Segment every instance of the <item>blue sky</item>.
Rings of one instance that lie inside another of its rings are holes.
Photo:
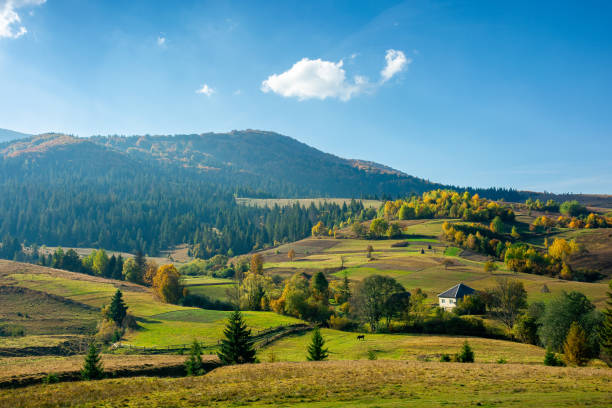
[[[0,127],[31,133],[55,131],[87,136],[94,134],[176,134],[251,128],[276,131],[342,157],[373,160],[437,182],[483,187],[498,186],[558,192],[612,193],[612,2],[556,1],[384,1],[210,2],[15,0],[0,0]]]

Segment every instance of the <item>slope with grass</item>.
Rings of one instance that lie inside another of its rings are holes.
[[[419,238],[378,240],[317,238],[309,238],[262,252],[264,256],[266,272],[272,275],[276,274],[286,277],[296,272],[312,273],[319,270],[326,271],[331,278],[341,278],[346,272],[351,280],[358,281],[373,274],[387,275],[396,279],[409,290],[420,288],[428,294],[430,302],[437,302],[436,295],[460,282],[479,290],[494,286],[497,278],[509,278],[518,279],[523,282],[528,293],[529,301],[546,301],[563,291],[577,290],[585,294],[599,307],[604,307],[606,298],[607,281],[592,283],[569,281],[538,275],[512,272],[506,268],[504,263],[498,261],[499,270],[493,273],[484,271],[484,262],[488,259],[479,254],[463,250],[439,239],[443,220],[421,220],[404,225],[405,234]],[[600,241],[600,245],[592,249],[603,255],[607,247]],[[293,261],[288,260],[287,253],[292,248],[297,254]],[[372,256],[368,259],[366,250],[369,245],[373,248]],[[397,247],[398,243],[408,242],[407,246]],[[543,293],[544,284],[551,292]]]
[[[457,406],[524,406],[553,407],[610,406],[612,402],[612,370],[595,368],[564,368],[524,365],[511,365],[389,361],[342,361],[287,363],[270,363],[221,367],[204,376],[173,379],[147,378],[118,379],[28,387],[23,389],[0,391],[0,406],[74,406],[184,407],[205,406],[221,407],[232,406],[265,407],[276,406],[309,407],[426,407],[452,405]]]
[[[155,299],[148,288],[130,283],[32,265],[0,260],[0,284],[22,287],[58,296],[93,307],[99,308],[108,303],[116,290],[121,289],[130,312],[136,316],[140,329],[127,333],[124,343],[144,347],[164,347],[191,343],[195,339],[206,344],[216,344],[221,335],[229,312],[185,307],[163,303]],[[249,311],[244,313],[247,324],[255,331],[285,325],[301,323],[300,320],[270,312],[257,312]]]

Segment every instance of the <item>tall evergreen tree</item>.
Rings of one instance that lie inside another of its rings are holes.
[[[247,328],[240,311],[236,310],[229,316],[227,325],[224,331],[225,338],[221,343],[221,349],[218,355],[222,363],[227,365],[238,364],[251,363],[255,362],[255,356],[256,352],[253,346],[254,341],[251,335],[251,330]]]
[[[94,343],[92,342],[89,347],[88,352],[85,358],[84,366],[81,372],[81,375],[84,380],[90,380],[101,379],[104,375],[103,368],[99,354],[98,350]]]
[[[190,351],[189,357],[185,363],[186,372],[188,376],[195,376],[204,374],[203,362],[201,357],[202,351],[201,345],[198,341],[194,339]]]
[[[122,293],[118,288],[112,299],[108,310],[107,317],[109,320],[113,320],[117,325],[121,325],[127,313],[128,308],[125,304],[122,297]]]
[[[117,257],[116,261],[112,274],[112,278],[118,280],[122,280],[123,278],[123,264],[124,262],[121,254]]]
[[[139,249],[136,253],[135,258],[134,258],[138,272],[139,277],[144,277],[146,270],[146,259],[145,255],[142,250]]]
[[[307,349],[308,352],[307,357],[307,361],[320,361],[325,360],[328,356],[328,349],[324,348],[325,342],[322,336],[318,327],[316,327],[313,331],[311,342]]]

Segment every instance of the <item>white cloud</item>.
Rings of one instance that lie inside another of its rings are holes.
[[[241,95],[242,92],[241,89],[238,89],[234,91],[233,94],[234,95],[239,96],[237,95]]]
[[[159,36],[157,39],[157,45],[161,47],[165,46],[166,40],[166,38],[162,36]]]
[[[17,11],[20,8],[28,6],[35,6],[40,5],[46,2],[46,0],[0,0],[0,38],[10,38],[14,39],[22,36],[27,33],[27,29],[21,22],[21,18]]]
[[[286,71],[280,74],[273,74],[262,82],[261,91],[266,92],[273,92],[285,97],[295,97],[300,100],[315,99],[337,98],[343,101],[347,101],[353,96],[361,91],[367,84],[367,80],[363,77],[355,77],[353,82],[347,80],[342,60],[336,63],[319,59],[314,60],[303,58]]]
[[[204,84],[201,88],[196,91],[196,93],[203,94],[209,97],[214,93],[215,93],[215,90],[207,85],[208,84]]]
[[[411,63],[412,61],[406,58],[405,54],[401,51],[391,49],[387,50],[385,55],[386,65],[381,72],[381,82],[383,83],[387,81],[406,67],[406,65]]]

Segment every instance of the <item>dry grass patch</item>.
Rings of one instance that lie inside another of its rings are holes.
[[[612,370],[591,368],[561,368],[540,366],[409,362],[401,361],[336,361],[332,362],[280,363],[222,367],[202,377],[172,379],[140,378],[57,384],[49,386],[34,386],[19,390],[0,391],[0,406],[122,406],[137,407],[252,406],[407,406],[437,406],[451,404],[458,406],[480,405],[557,407],[568,406],[609,406],[612,402]]]

